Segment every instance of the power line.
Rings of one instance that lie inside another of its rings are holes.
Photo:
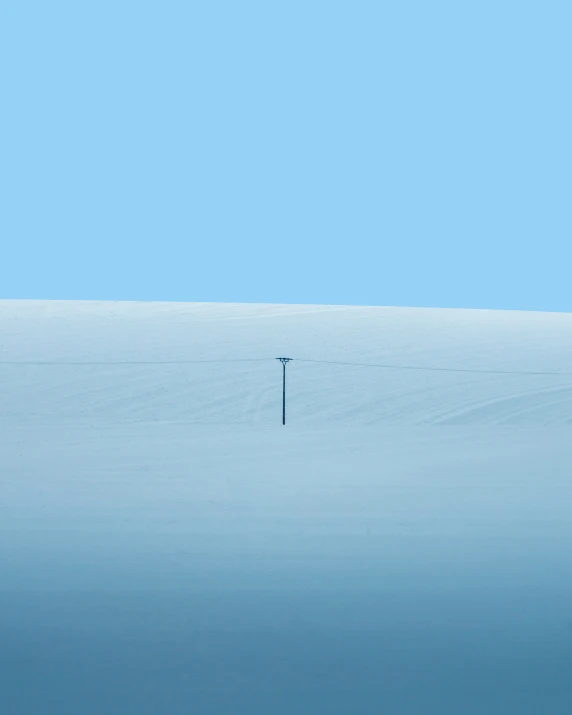
[[[24,365],[47,366],[97,366],[101,365],[108,366],[131,365],[173,365],[196,364],[223,363],[254,362],[265,362],[274,358],[245,358],[243,359],[223,359],[201,360],[172,360],[140,361],[136,360],[116,361],[0,361],[0,365]]]
[[[572,376],[572,372],[529,371],[490,370],[463,368],[455,368],[433,367],[402,365],[349,362],[306,359],[296,358],[297,362],[315,363],[337,365],[371,367],[400,370],[427,371],[467,373],[482,374],[488,374],[545,376],[549,375],[556,376]]]
[[[297,358],[291,358],[297,362],[362,367],[371,367],[392,370],[425,371],[479,374],[488,374],[534,376],[572,376],[572,372],[499,370],[485,369],[460,368],[371,363],[344,361],[337,361]],[[249,358],[194,360],[160,360],[90,361],[0,361],[0,365],[37,366],[88,366],[173,365],[230,363],[247,363],[268,362],[276,358]]]

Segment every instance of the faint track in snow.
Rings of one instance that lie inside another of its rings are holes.
[[[464,424],[482,424],[493,425],[513,422],[517,418],[523,415],[534,412],[550,411],[554,406],[570,403],[571,409],[569,414],[572,414],[572,387],[549,388],[527,391],[520,391],[516,393],[483,400],[478,400],[469,405],[463,405],[444,414],[433,416],[433,424],[447,425]],[[565,396],[558,399],[545,399],[550,396],[561,395],[565,392]]]

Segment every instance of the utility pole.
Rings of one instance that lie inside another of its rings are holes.
[[[283,399],[282,420],[282,424],[285,425],[286,423],[286,367],[287,363],[291,361],[291,358],[280,357],[275,359],[279,360],[283,366]]]

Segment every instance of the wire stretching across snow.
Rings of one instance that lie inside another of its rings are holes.
[[[335,361],[300,358],[292,358],[297,362],[346,366],[367,367],[395,370],[442,372],[481,374],[545,376],[572,376],[572,372],[538,371],[524,371],[464,368],[440,367],[404,365],[377,363],[366,363],[346,361]],[[198,360],[150,360],[98,361],[0,361],[0,365],[68,366],[66,365],[84,366],[176,365],[259,362],[266,362],[275,360],[275,358],[266,357],[264,358],[237,358]]]
[[[469,373],[484,374],[523,375],[535,375],[572,376],[572,372],[525,371],[497,370],[490,370],[463,368],[432,367],[389,364],[363,363],[353,362],[334,361],[307,359],[295,359],[298,362],[314,363],[349,366],[372,367],[399,370],[427,371]]]
[[[65,366],[69,365],[78,366],[97,366],[101,365],[106,366],[137,365],[172,365],[222,363],[253,362],[266,362],[274,358],[245,358],[243,359],[221,359],[199,360],[150,360],[146,361],[138,360],[110,361],[10,361],[0,361],[0,365],[25,365],[48,366]]]

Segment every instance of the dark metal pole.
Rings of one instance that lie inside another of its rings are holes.
[[[286,423],[286,362],[283,362],[283,417],[282,424],[285,425]]]
[[[286,423],[286,364],[292,359],[288,358],[276,358],[281,362],[283,366],[283,394],[282,417],[282,424],[285,425]]]

